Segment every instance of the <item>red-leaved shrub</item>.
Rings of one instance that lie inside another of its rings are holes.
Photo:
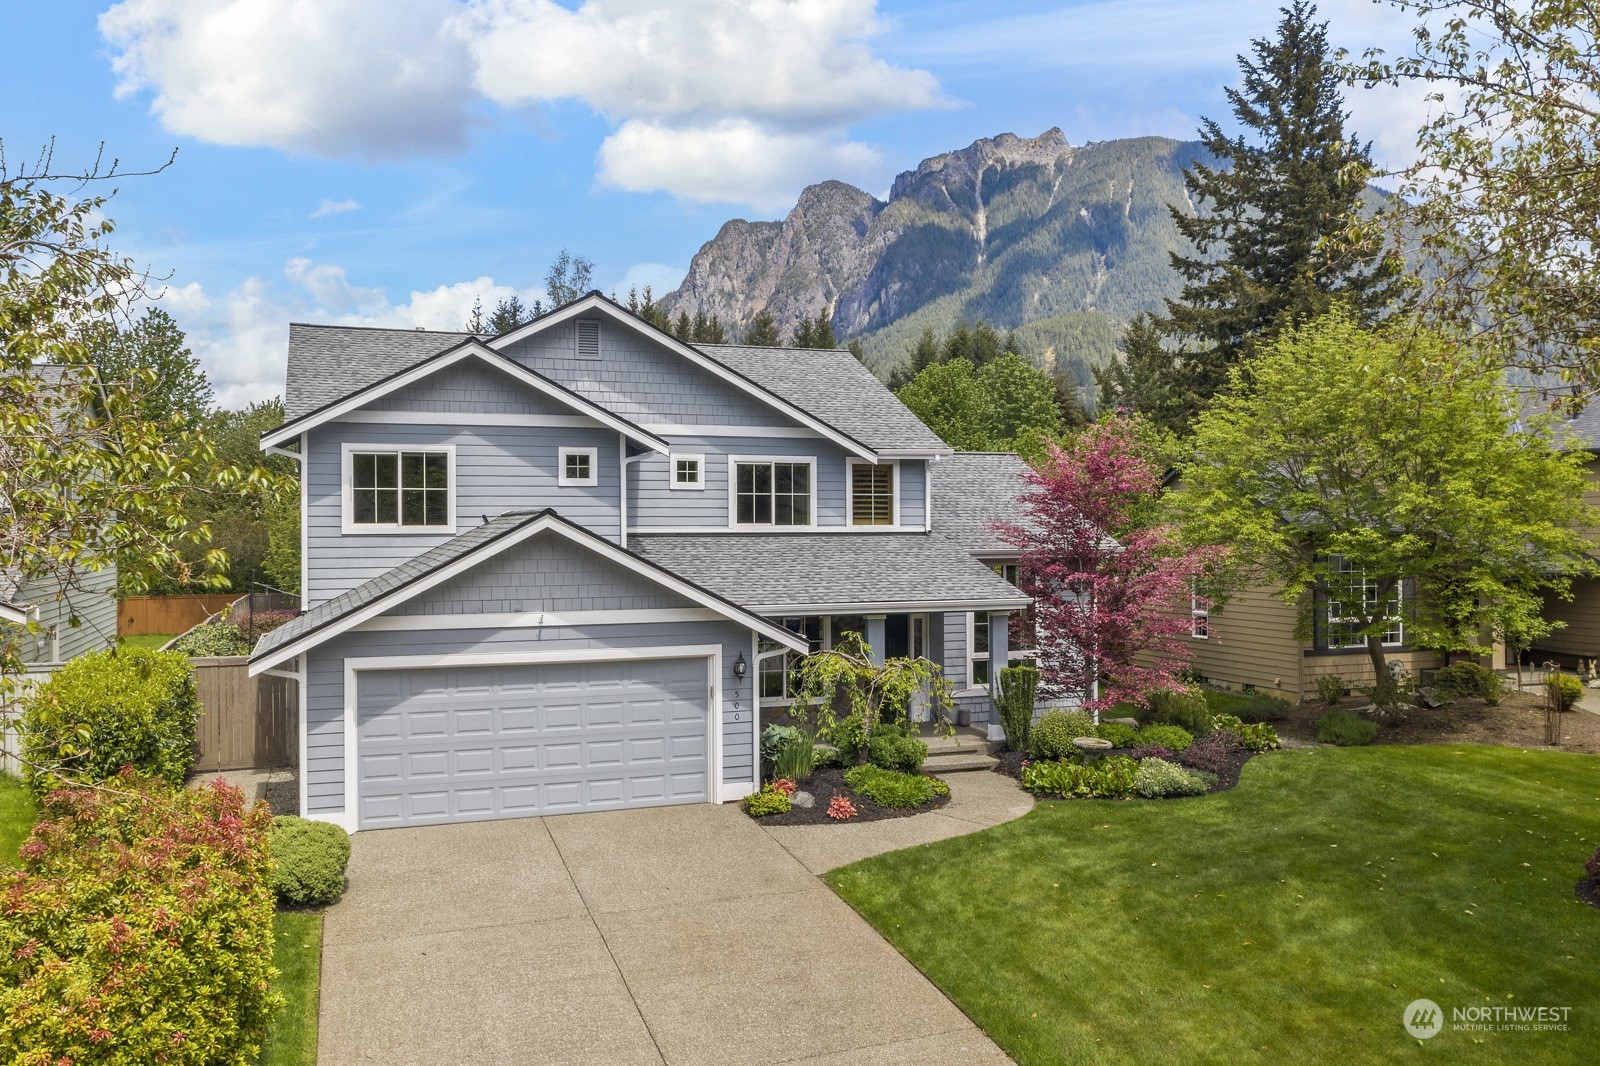
[[[1586,862],[1584,868],[1587,875],[1592,878],[1600,879],[1600,847],[1594,853]]]
[[[838,820],[845,820],[855,816],[858,812],[856,805],[845,795],[835,794],[830,802],[826,812],[829,817]]]
[[[125,771],[99,788],[60,789],[43,800],[43,816],[20,851],[21,869],[0,873],[0,1061],[28,1064],[253,1064],[279,996],[269,990],[274,933],[266,834],[272,816],[264,804],[246,812],[242,792],[219,781],[203,789],[181,792]]]

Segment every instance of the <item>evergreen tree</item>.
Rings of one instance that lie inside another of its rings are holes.
[[[483,334],[488,332],[488,323],[484,311],[481,296],[476,296],[465,326],[468,333]]]
[[[726,332],[718,316],[708,315],[704,310],[700,310],[695,313],[691,330],[691,339],[697,343],[705,343],[720,344],[726,343]]]
[[[127,387],[145,418],[154,423],[166,424],[178,417],[184,426],[193,427],[203,423],[214,399],[207,376],[187,345],[185,335],[167,312],[150,307],[139,320],[120,332],[106,322],[92,331],[90,342],[97,371],[108,384]]]
[[[681,311],[672,329],[673,335],[678,339],[686,342],[691,340],[693,335],[693,323],[686,311]]]
[[[797,327],[790,344],[794,348],[825,349],[836,349],[838,344],[830,323],[827,308],[819,312],[815,319],[803,318]]]
[[[753,315],[744,333],[743,343],[750,346],[771,347],[781,346],[775,320],[769,312],[763,309]]]
[[[667,313],[654,298],[651,286],[647,284],[644,289],[642,301],[637,289],[630,288],[627,305],[629,310],[648,324],[664,332],[671,332],[671,322]]]
[[[536,306],[531,308],[523,304],[519,297],[513,295],[498,302],[487,323],[488,332],[498,335],[511,331],[534,320],[542,311],[542,306],[536,302]]]
[[[1172,264],[1186,282],[1179,298],[1167,301],[1167,315],[1148,324],[1135,323],[1124,342],[1125,374],[1102,377],[1102,398],[1111,405],[1131,408],[1180,433],[1226,382],[1231,367],[1252,356],[1260,342],[1344,304],[1362,325],[1374,322],[1398,295],[1399,258],[1385,253],[1380,237],[1349,242],[1348,231],[1360,212],[1371,163],[1369,149],[1348,133],[1339,76],[1331,62],[1325,24],[1313,21],[1317,8],[1306,0],[1297,0],[1283,11],[1275,38],[1252,41],[1253,58],[1239,57],[1242,87],[1225,89],[1237,122],[1246,132],[1231,138],[1214,119],[1202,120],[1200,141],[1218,163],[1194,162],[1184,175],[1196,212],[1170,207],[1177,229],[1192,245],[1191,253],[1172,255]]]
[[[908,351],[908,361],[897,366],[891,374],[888,384],[890,388],[897,391],[920,375],[922,371],[941,361],[941,346],[932,328],[925,328],[912,348]]]
[[[854,358],[865,367],[866,363],[866,357],[863,343],[857,338],[850,341],[845,345],[846,350],[850,351]]]
[[[980,368],[998,357],[1005,351],[1016,349],[1007,347],[996,329],[980,319],[976,324],[971,326],[962,321],[946,336],[941,355],[942,360],[965,359]]]

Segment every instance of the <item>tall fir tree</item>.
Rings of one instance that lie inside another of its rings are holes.
[[[775,320],[769,312],[764,309],[754,313],[744,332],[743,343],[750,346],[765,347],[779,347],[781,344]]]
[[[1124,340],[1123,372],[1102,376],[1102,401],[1138,412],[1181,434],[1227,380],[1230,368],[1252,356],[1259,343],[1342,304],[1362,325],[1374,322],[1394,303],[1399,291],[1400,260],[1376,237],[1350,241],[1350,226],[1361,212],[1371,165],[1369,147],[1347,132],[1344,105],[1323,22],[1315,22],[1316,6],[1305,0],[1284,8],[1275,38],[1252,41],[1252,57],[1239,57],[1242,85],[1225,90],[1241,135],[1229,137],[1215,119],[1202,120],[1200,142],[1217,163],[1194,162],[1184,175],[1194,211],[1171,205],[1175,225],[1193,249],[1171,259],[1185,283],[1179,298],[1167,300],[1167,315],[1132,325]]]
[[[837,348],[838,344],[829,319],[828,309],[824,308],[814,319],[802,318],[793,335],[790,346],[794,348],[829,349]]]

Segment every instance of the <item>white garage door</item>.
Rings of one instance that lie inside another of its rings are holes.
[[[357,672],[359,827],[370,828],[698,802],[709,800],[708,672],[705,658],[487,667],[390,669]]]

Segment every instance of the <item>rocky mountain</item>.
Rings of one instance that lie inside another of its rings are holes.
[[[1072,147],[1058,128],[1028,140],[1006,133],[930,159],[896,177],[886,202],[841,181],[809,186],[783,221],[730,220],[695,256],[683,284],[665,299],[670,311],[712,312],[739,330],[763,307],[774,316],[785,336],[804,318],[829,308],[837,336],[862,339],[870,365],[882,371],[900,359],[924,327],[944,331],[965,318],[1017,330],[1026,348],[1088,385],[1092,367],[1110,358],[1125,321],[1178,291],[1178,278],[1169,268],[1168,253],[1182,246],[1166,205],[1187,202],[1181,171],[1193,158],[1209,159],[1197,144],[1147,136]]]

